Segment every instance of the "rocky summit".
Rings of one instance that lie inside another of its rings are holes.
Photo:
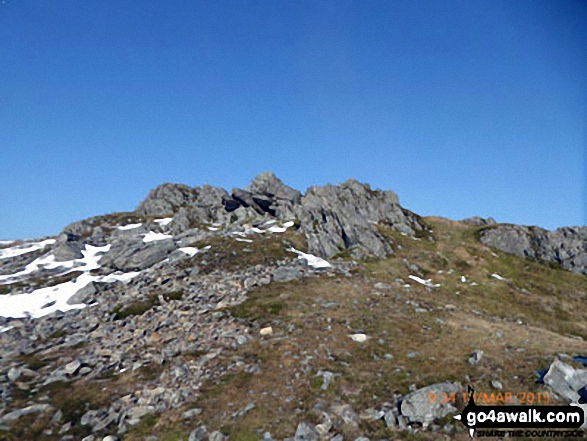
[[[305,193],[292,189],[270,172],[260,174],[243,190],[166,183],[152,190],[133,212],[108,214],[74,222],[55,237],[0,242],[0,440],[191,440],[408,440],[470,439],[465,426],[453,417],[463,409],[471,386],[479,404],[577,404],[587,389],[585,302],[587,298],[587,226],[548,231],[535,227],[511,225],[477,217],[456,221],[435,217],[422,217],[401,206],[398,195],[350,179],[342,184],[310,187]]]

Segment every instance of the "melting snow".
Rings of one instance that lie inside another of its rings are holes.
[[[153,221],[157,223],[161,226],[165,226],[169,224],[173,219],[174,218],[164,218],[160,219],[157,219]]]
[[[57,268],[70,269],[63,274],[66,274],[75,270],[88,271],[99,268],[98,260],[101,258],[100,253],[105,253],[110,249],[111,245],[107,245],[102,247],[97,247],[86,244],[85,249],[81,251],[84,257],[81,259],[77,259],[70,261],[56,262],[54,255],[48,255],[40,257],[30,263],[20,272],[8,275],[0,275],[0,283],[35,272],[41,269],[55,269]]]
[[[419,283],[429,287],[437,287],[442,286],[439,284],[432,284],[431,279],[429,279],[425,280],[418,277],[417,276],[409,275],[409,278]]]
[[[137,228],[141,226],[143,224],[141,223],[137,223],[135,224],[129,224],[117,227],[118,230],[128,230]]]
[[[207,228],[211,231],[218,231],[219,229],[218,227],[214,227],[210,226]]]
[[[192,257],[199,252],[198,248],[192,247],[181,247],[183,248],[178,248],[178,250],[188,255],[188,256]]]
[[[15,242],[12,240],[0,240],[0,245],[5,245]]]
[[[0,333],[3,333],[8,331],[9,330],[14,328],[14,326],[8,326],[4,327],[0,327]]]
[[[234,240],[241,242],[243,242],[252,243],[253,241],[249,239],[237,238]]]
[[[466,283],[466,278],[465,276],[461,276],[461,281],[462,283]]]
[[[145,235],[143,239],[143,242],[147,243],[155,241],[163,240],[172,238],[173,236],[171,235],[167,235],[163,233],[158,233],[150,231],[150,232]]]
[[[17,256],[35,251],[44,248],[48,245],[53,245],[56,241],[55,239],[48,239],[43,241],[29,244],[25,247],[19,246],[14,247],[0,250],[0,259],[3,259]],[[11,241],[8,241],[4,243],[11,243]]]
[[[286,250],[298,254],[298,259],[306,259],[309,266],[316,268],[324,268],[331,267],[330,263],[323,259],[319,257],[309,254],[304,253],[293,248],[290,248]]]
[[[36,290],[28,294],[12,294],[2,296],[2,301],[0,305],[0,316],[6,317],[21,318],[27,317],[34,318],[38,318],[52,313],[58,311],[65,311],[85,308],[87,304],[77,304],[71,305],[67,303],[69,299],[81,289],[93,281],[102,282],[127,281],[139,274],[138,273],[127,273],[113,274],[106,276],[94,276],[88,273],[84,273],[75,279],[55,286],[42,288]]]
[[[505,280],[504,278],[499,275],[495,273],[494,272],[491,276],[494,278],[498,279],[499,280]]]
[[[283,227],[273,226],[272,226],[266,230],[269,232],[276,233],[280,233],[284,232],[290,227],[294,225],[294,223],[293,221],[289,221],[285,223],[284,222]]]

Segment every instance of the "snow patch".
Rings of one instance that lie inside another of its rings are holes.
[[[118,230],[128,230],[135,229],[141,226],[143,224],[141,223],[137,223],[135,224],[129,224],[117,227]]]
[[[425,280],[418,277],[417,276],[409,275],[409,278],[423,285],[430,287],[437,287],[442,286],[439,284],[432,284],[431,279],[427,279]]]
[[[161,226],[165,226],[169,224],[173,219],[174,218],[163,218],[161,219],[157,219],[153,221]]]
[[[146,243],[173,238],[173,236],[162,233],[158,233],[151,231],[145,235],[142,242]]]
[[[181,247],[183,248],[178,248],[178,250],[186,254],[190,257],[192,257],[198,253],[199,252],[198,248],[194,247]]]
[[[288,248],[287,251],[293,252],[297,254],[299,259],[306,259],[309,266],[316,268],[324,268],[331,267],[331,264],[325,260],[319,257],[309,254],[304,253],[293,248]]]
[[[466,283],[466,281],[467,281],[465,276],[461,276],[461,281],[462,283]]]
[[[285,232],[288,228],[294,225],[294,223],[293,221],[289,221],[285,223],[284,223],[282,227],[277,226],[273,226],[269,227],[266,231],[273,233],[281,233]]]
[[[70,298],[80,290],[92,282],[104,282],[111,283],[117,281],[127,282],[131,279],[137,276],[140,272],[120,273],[116,273],[105,276],[95,276],[85,272],[74,280],[53,286],[38,289],[28,294],[10,294],[2,296],[2,303],[0,303],[0,316],[4,317],[21,318],[39,318],[57,311],[65,312],[69,310],[86,308],[86,304],[77,304],[71,305],[67,303]]]
[[[0,259],[10,258],[25,254],[41,249],[45,248],[46,246],[54,244],[57,241],[54,239],[46,239],[46,240],[39,242],[27,244],[29,246],[23,246],[21,245],[14,247],[0,250]],[[10,241],[5,243],[11,243]]]
[[[494,273],[490,276],[499,280],[505,280],[505,278],[504,278],[499,275],[495,273]]]
[[[69,270],[60,275],[66,274],[73,271],[89,271],[100,267],[98,262],[102,253],[109,251],[111,244],[101,247],[97,247],[90,245],[86,245],[84,250],[81,251],[84,257],[81,259],[77,259],[70,261],[56,262],[54,255],[51,254],[40,257],[27,265],[24,270],[10,275],[0,275],[0,283],[4,282],[11,283],[10,280],[24,276],[33,273],[42,269],[50,270],[60,268]]]
[[[252,243],[253,241],[249,239],[237,238],[234,240],[241,242],[243,242]]]

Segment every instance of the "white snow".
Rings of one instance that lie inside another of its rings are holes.
[[[3,259],[17,256],[35,251],[44,248],[48,245],[53,245],[56,241],[55,239],[46,239],[46,240],[39,242],[27,244],[26,246],[21,245],[10,248],[0,250],[0,259]],[[11,243],[10,241],[5,243]]]
[[[498,279],[499,280],[505,280],[504,278],[499,275],[495,273],[494,272],[491,276],[494,278]]]
[[[81,259],[77,259],[70,261],[57,262],[52,254],[43,256],[36,259],[27,265],[24,270],[10,275],[0,275],[0,283],[29,274],[33,273],[41,269],[55,269],[57,268],[70,269],[61,275],[74,271],[88,271],[99,268],[98,260],[102,257],[99,254],[107,252],[112,245],[108,245],[101,247],[97,247],[90,245],[86,245],[84,250],[81,251],[84,257]]]
[[[116,273],[106,276],[94,276],[86,272],[73,280],[55,286],[42,288],[36,290],[28,294],[15,294],[3,295],[0,305],[0,316],[5,317],[22,318],[26,317],[37,318],[50,314],[56,311],[65,311],[85,308],[87,304],[80,304],[70,305],[67,302],[73,295],[93,281],[100,282],[112,282],[119,281],[126,282],[139,274],[139,272],[121,273]]]
[[[14,242],[14,240],[0,240],[0,245],[6,245]]]
[[[158,233],[150,231],[150,232],[145,235],[143,239],[143,242],[147,243],[155,241],[163,240],[172,238],[173,236],[171,235],[167,235],[163,233]]]
[[[293,248],[288,248],[287,251],[293,252],[297,254],[299,259],[306,259],[309,266],[316,268],[324,268],[331,267],[331,264],[325,260],[319,257],[309,254],[304,253]]]
[[[219,229],[218,227],[214,227],[210,226],[207,228],[211,231],[218,231]]]
[[[14,326],[8,326],[4,327],[0,327],[0,333],[3,333],[8,331],[9,330],[14,328]]]
[[[476,282],[472,282],[471,284],[470,282],[470,286],[477,286],[477,283]]]
[[[234,240],[241,242],[243,242],[252,243],[253,241],[249,239],[237,238]]]
[[[431,279],[427,279],[425,280],[418,277],[417,276],[409,275],[409,278],[419,283],[429,287],[437,287],[442,286],[439,284],[432,284]]]
[[[181,247],[183,248],[178,248],[178,250],[186,254],[191,257],[192,257],[199,252],[198,248],[194,247]]]
[[[137,223],[135,224],[129,224],[117,227],[118,230],[128,230],[137,228],[141,226],[143,224],[141,223]]]
[[[461,276],[461,281],[462,283],[466,283],[466,278],[465,276]]]
[[[153,221],[157,223],[161,226],[165,226],[169,224],[173,219],[174,218],[164,218],[160,219],[157,219]]]
[[[294,223],[293,221],[289,221],[285,223],[284,222],[283,227],[276,226],[272,226],[265,231],[267,231],[273,233],[280,233],[284,232],[290,227],[294,225]]]

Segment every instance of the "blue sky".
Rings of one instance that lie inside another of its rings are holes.
[[[289,185],[304,190],[310,185],[341,182],[351,177],[398,193],[403,206],[423,215],[439,215],[457,219],[475,215],[492,216],[500,221],[555,228],[562,225],[587,225],[587,3],[583,1],[498,0],[436,1],[152,1],[6,0],[0,6],[0,238],[35,237],[58,233],[66,224],[89,216],[134,209],[152,188],[163,182],[243,187],[258,173],[271,169]]]

